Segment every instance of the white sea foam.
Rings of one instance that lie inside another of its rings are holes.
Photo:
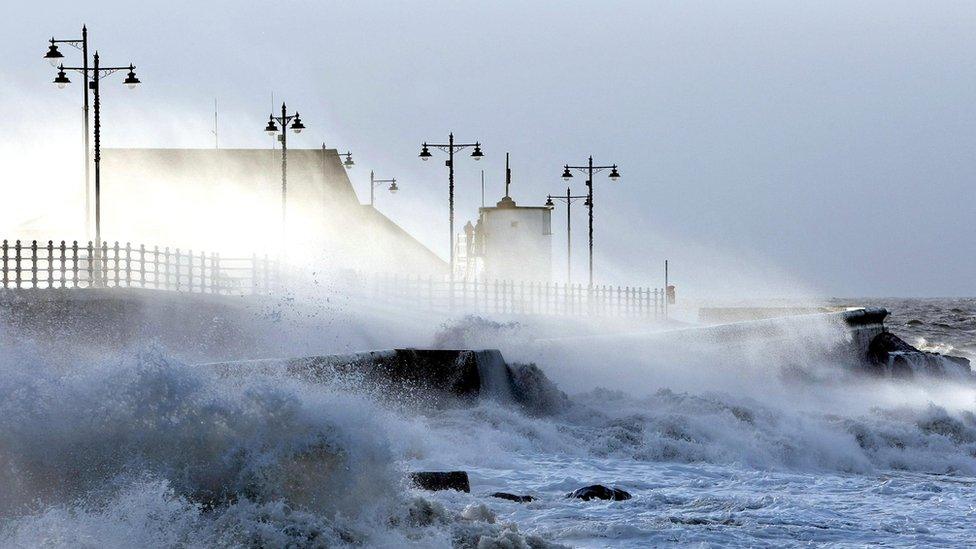
[[[224,380],[209,370],[183,365],[151,350],[115,363],[79,363],[69,370],[55,370],[24,349],[11,349],[0,362],[0,545],[15,547],[133,547],[328,546],[348,544],[387,547],[542,547],[549,543],[584,546],[690,543],[790,545],[807,542],[960,545],[976,542],[968,526],[972,485],[976,485],[976,391],[968,384],[857,379],[839,374],[823,375],[827,364],[811,364],[820,375],[791,377],[748,363],[735,370],[741,379],[724,392],[711,387],[723,380],[704,380],[694,391],[694,378],[720,374],[730,364],[711,365],[693,358],[694,373],[681,372],[678,363],[656,368],[660,357],[620,365],[620,372],[649,368],[626,389],[596,388],[565,397],[541,373],[559,379],[584,366],[581,359],[569,367],[539,350],[524,348],[540,365],[514,368],[515,400],[532,407],[489,398],[472,405],[423,412],[376,400],[367,393],[262,375]],[[473,493],[420,493],[403,482],[407,470],[468,470]],[[584,502],[564,498],[569,491],[593,483],[619,486],[635,496],[624,502]],[[634,358],[615,348],[592,348],[603,370]],[[523,504],[488,497],[494,491],[534,495],[535,502]],[[612,388],[625,378],[619,372],[605,378]]]

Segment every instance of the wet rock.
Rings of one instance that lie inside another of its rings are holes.
[[[470,492],[470,488],[469,479],[467,473],[463,471],[451,471],[449,472],[419,472],[411,473],[411,479],[416,486],[422,489],[431,491],[450,490],[454,490],[464,492]]]
[[[912,377],[918,374],[925,374],[939,376],[967,376],[971,375],[969,359],[959,357],[942,355],[938,353],[923,351],[914,347],[890,332],[883,332],[872,339],[868,348],[867,358],[868,362],[878,373],[890,375],[894,377]]]
[[[511,501],[518,503],[526,503],[534,501],[536,499],[530,495],[517,495],[509,493],[501,492],[497,492],[490,495],[493,497],[503,499]]]
[[[632,496],[627,492],[617,488],[611,488],[601,485],[590,485],[576,490],[565,497],[570,498],[577,498],[586,501],[593,499],[597,499],[618,501],[629,500]]]

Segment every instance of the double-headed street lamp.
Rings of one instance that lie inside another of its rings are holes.
[[[269,120],[265,130],[267,134],[273,136],[279,133],[279,128],[276,122],[280,125],[280,134],[277,138],[281,144],[282,157],[281,170],[281,225],[282,237],[285,237],[286,217],[287,183],[287,135],[288,125],[291,124],[290,129],[297,134],[306,128],[301,120],[298,111],[293,115],[288,115],[285,103],[282,103],[281,112],[281,116],[277,117],[273,114],[269,115]]]
[[[574,201],[581,199],[585,199],[584,205],[589,205],[589,199],[588,195],[572,195],[569,187],[567,187],[566,196],[558,196],[548,195],[545,206],[552,210],[555,206],[553,199],[559,200],[565,202],[567,206],[567,284],[571,284],[571,206]]]
[[[53,82],[59,89],[65,88],[70,82],[65,71],[70,70],[80,72],[84,75],[88,89],[93,91],[94,114],[94,153],[95,183],[94,187],[95,203],[95,245],[97,249],[101,244],[101,231],[100,214],[101,210],[100,187],[100,80],[118,71],[128,71],[127,75],[123,82],[129,89],[133,89],[141,83],[134,73],[135,66],[131,64],[123,67],[101,67],[97,50],[93,57],[93,67],[89,68],[86,61],[82,67],[66,67],[62,64],[57,65],[59,70]],[[51,49],[45,57],[57,60],[56,41],[52,39]]]
[[[480,148],[480,142],[476,142],[472,144],[461,144],[455,143],[453,133],[449,133],[449,140],[447,144],[431,144],[424,142],[422,146],[422,150],[419,156],[423,161],[429,160],[432,156],[428,147],[434,147],[446,152],[450,156],[445,165],[449,168],[449,208],[450,212],[449,216],[450,224],[450,278],[453,283],[454,277],[455,256],[454,243],[454,165],[453,163],[455,151],[459,151],[469,147],[474,147],[471,157],[478,162],[484,156]]]
[[[396,183],[396,178],[388,179],[376,179],[372,170],[370,171],[370,206],[375,208],[374,201],[375,203],[375,189],[379,184],[391,183],[388,189],[390,193],[396,193],[399,189]]]
[[[573,176],[571,170],[579,170],[587,175],[586,187],[588,188],[586,204],[588,208],[589,242],[589,287],[593,287],[593,247],[594,235],[593,210],[594,206],[593,193],[593,175],[603,170],[610,169],[611,171],[608,177],[612,180],[616,180],[621,176],[618,172],[616,164],[605,166],[594,166],[592,155],[588,160],[588,164],[584,166],[575,166],[565,165],[565,169],[562,175],[564,180],[569,181]]]

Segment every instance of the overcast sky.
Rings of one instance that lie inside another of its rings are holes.
[[[80,90],[55,91],[50,68],[40,59],[49,36],[72,37],[85,22],[106,64],[136,63],[145,87],[132,95],[115,89],[104,92],[105,146],[209,147],[214,97],[219,98],[221,146],[268,147],[263,129],[273,94],[301,112],[308,131],[289,141],[292,146],[336,146],[354,151],[358,166],[351,174],[363,197],[369,169],[402,182],[398,196],[379,195],[378,207],[445,257],[447,250],[446,172],[442,161],[420,163],[419,142],[444,140],[452,129],[460,140],[481,140],[487,157],[480,165],[462,157],[457,161],[459,228],[480,204],[480,169],[485,168],[490,201],[501,194],[505,151],[512,152],[515,200],[540,206],[547,193],[566,192],[560,176],[564,163],[618,163],[623,177],[614,184],[600,174],[596,189],[597,282],[632,284],[659,283],[662,261],[669,256],[680,292],[718,295],[809,293],[846,296],[943,296],[976,294],[976,63],[976,2],[690,2],[665,2],[399,2],[382,1],[244,2],[7,2],[0,26],[0,112],[5,128],[0,159],[8,168],[1,192],[22,202],[2,208],[4,231],[45,217],[44,201],[58,202],[57,192],[36,198],[40,179],[54,175],[56,162],[27,169],[17,163],[35,154],[77,166]],[[574,214],[576,281],[584,281],[585,217],[581,203]],[[554,212],[555,275],[563,277],[564,209]],[[573,192],[584,192],[579,176]],[[58,183],[77,186],[75,177]]]

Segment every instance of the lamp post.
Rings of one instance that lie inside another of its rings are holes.
[[[83,138],[85,153],[85,229],[87,239],[91,237],[91,189],[90,176],[91,156],[89,122],[89,75],[88,34],[87,27],[83,25],[81,39],[66,39],[60,40],[53,37],[49,40],[50,46],[44,57],[56,68],[63,64],[64,56],[58,49],[58,44],[67,44],[81,50],[83,55],[82,72],[84,77],[83,98]]]
[[[286,218],[287,182],[287,133],[289,122],[291,125],[291,130],[298,134],[305,128],[297,111],[294,115],[288,115],[285,103],[283,101],[281,109],[281,116],[277,117],[273,114],[269,115],[269,120],[265,130],[268,135],[274,136],[280,131],[276,123],[281,124],[280,133],[278,139],[281,144],[282,157],[281,170],[281,225],[282,239],[285,235]]]
[[[453,133],[449,133],[449,140],[447,144],[429,144],[425,141],[422,146],[422,150],[419,156],[423,161],[429,160],[432,156],[428,147],[435,147],[447,153],[450,158],[446,161],[446,165],[449,169],[449,201],[450,261],[449,265],[450,269],[450,277],[452,284],[452,295],[453,289],[455,256],[454,243],[454,165],[453,163],[455,151],[459,151],[469,147],[474,147],[471,157],[478,162],[484,156],[480,148],[480,142],[476,142],[472,144],[465,144],[455,143]]]
[[[388,179],[376,179],[372,170],[370,171],[370,206],[375,208],[374,201],[375,203],[375,189],[379,184],[390,183],[389,192],[395,194],[399,189],[396,183],[396,178]]]
[[[340,153],[336,152],[340,156],[345,156],[345,160],[341,163],[347,170],[351,169],[355,164],[351,156],[351,152],[344,153]],[[325,152],[327,148],[325,143],[322,143],[321,148],[322,152],[323,164],[323,170],[325,167]]]
[[[593,211],[594,207],[593,190],[593,175],[607,169],[611,170],[608,177],[612,180],[616,180],[621,176],[618,172],[616,164],[605,166],[595,166],[593,162],[593,158],[591,155],[586,166],[574,166],[566,165],[562,176],[564,180],[569,181],[573,176],[571,170],[579,170],[587,175],[587,198],[586,203],[588,210],[589,250],[589,280],[588,285],[591,289],[593,285],[593,254],[594,232],[594,215]]]
[[[67,70],[78,71],[85,75],[87,86],[93,92],[94,120],[94,166],[95,226],[95,242],[96,250],[101,244],[101,223],[100,176],[100,80],[116,72],[127,70],[127,75],[123,82],[129,89],[133,89],[141,83],[134,73],[135,66],[131,64],[123,67],[101,67],[97,50],[93,57],[93,67],[87,67],[87,63],[81,67],[66,67],[62,64],[58,65],[59,72],[53,82],[60,89],[65,88],[70,82],[66,75]]]
[[[553,199],[559,200],[565,202],[567,206],[567,280],[567,284],[571,284],[571,206],[574,201],[581,199],[587,199],[584,205],[589,204],[587,195],[572,195],[569,187],[567,187],[566,196],[556,196],[548,195],[545,206],[552,210],[555,206]]]

